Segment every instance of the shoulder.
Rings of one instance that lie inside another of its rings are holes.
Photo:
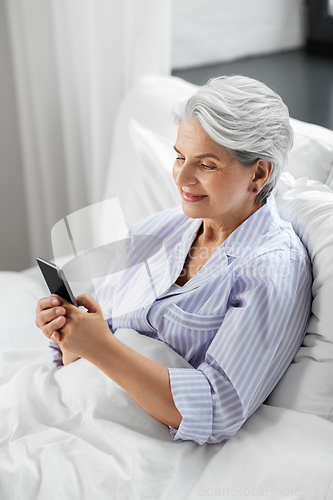
[[[268,234],[263,245],[263,250],[267,250],[270,255],[274,258],[278,257],[281,260],[287,264],[288,263],[292,266],[302,266],[305,268],[311,268],[310,261],[307,250],[299,237],[289,222],[280,219],[278,226]]]
[[[253,253],[253,260],[262,271],[264,277],[271,278],[270,281],[279,282],[283,288],[283,279],[296,280],[302,280],[306,275],[310,280],[311,272],[311,263],[306,249],[291,225],[288,222],[282,221],[278,226],[267,233],[262,239],[261,243]]]
[[[267,239],[252,254],[250,258],[246,261],[243,260],[242,264],[236,271],[236,279],[234,283],[236,290],[251,291],[262,296],[262,300],[278,303],[292,304],[296,296],[301,296],[300,301],[307,302],[311,291],[312,279],[311,263],[306,250],[302,243],[292,228],[283,224],[267,234]]]
[[[260,214],[259,211],[245,230],[239,233],[238,248],[234,244],[232,249],[236,257],[234,263],[236,270],[234,276],[238,277],[240,282],[246,281],[247,285],[260,282],[264,285],[269,287],[277,285],[283,290],[289,283],[292,289],[298,283],[304,282],[311,283],[311,266],[309,257],[306,249],[290,223],[281,219],[277,211],[274,200],[270,200],[270,202]]]
[[[291,223],[282,219],[279,214],[273,197],[269,198],[267,205],[268,218],[271,222],[267,224],[267,230],[262,233],[258,239],[257,244],[254,245],[258,254],[275,257],[273,256],[278,255],[285,258],[287,260],[299,259],[308,262],[308,256],[307,251],[299,237],[296,233]]]

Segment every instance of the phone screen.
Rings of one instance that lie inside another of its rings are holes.
[[[77,304],[72,291],[63,273],[56,265],[45,260],[40,258],[36,258],[37,262],[44,277],[49,289],[52,294],[57,294],[68,302],[76,306]]]

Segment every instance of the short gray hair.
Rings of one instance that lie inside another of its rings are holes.
[[[283,102],[281,97],[263,83],[251,78],[235,75],[237,76],[224,76],[211,79],[186,101],[177,104],[174,111],[175,122],[179,124],[182,119],[196,119],[215,142],[224,147],[245,167],[252,165],[261,158],[273,162],[273,168],[269,180],[255,198],[256,203],[267,199],[276,184],[281,172],[287,161],[288,153],[293,145],[293,131],[290,124],[288,108]]]

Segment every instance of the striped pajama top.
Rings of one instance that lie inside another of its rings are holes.
[[[185,260],[203,220],[188,218],[179,206],[148,217],[136,224],[130,232],[130,236],[142,235],[159,237],[163,245],[153,256],[143,253],[137,265],[108,277],[105,283],[97,291],[95,297],[102,307],[111,331],[121,328],[132,328],[140,333],[163,341],[188,361],[194,369],[169,368],[171,389],[175,404],[183,418],[178,429],[169,428],[173,440],[193,440],[199,444],[223,442],[233,436],[246,420],[263,402],[273,389],[293,359],[302,342],[310,311],[312,278],[310,262],[306,251],[290,224],[279,219],[274,199],[272,195],[263,206],[237,228],[216,250],[199,272],[182,287],[172,286],[182,271]]]

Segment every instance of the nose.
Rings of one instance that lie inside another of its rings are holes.
[[[176,159],[173,170],[173,175],[175,183],[178,187],[193,185],[197,183],[197,179],[196,179],[193,167],[189,162],[185,161],[179,164]]]

